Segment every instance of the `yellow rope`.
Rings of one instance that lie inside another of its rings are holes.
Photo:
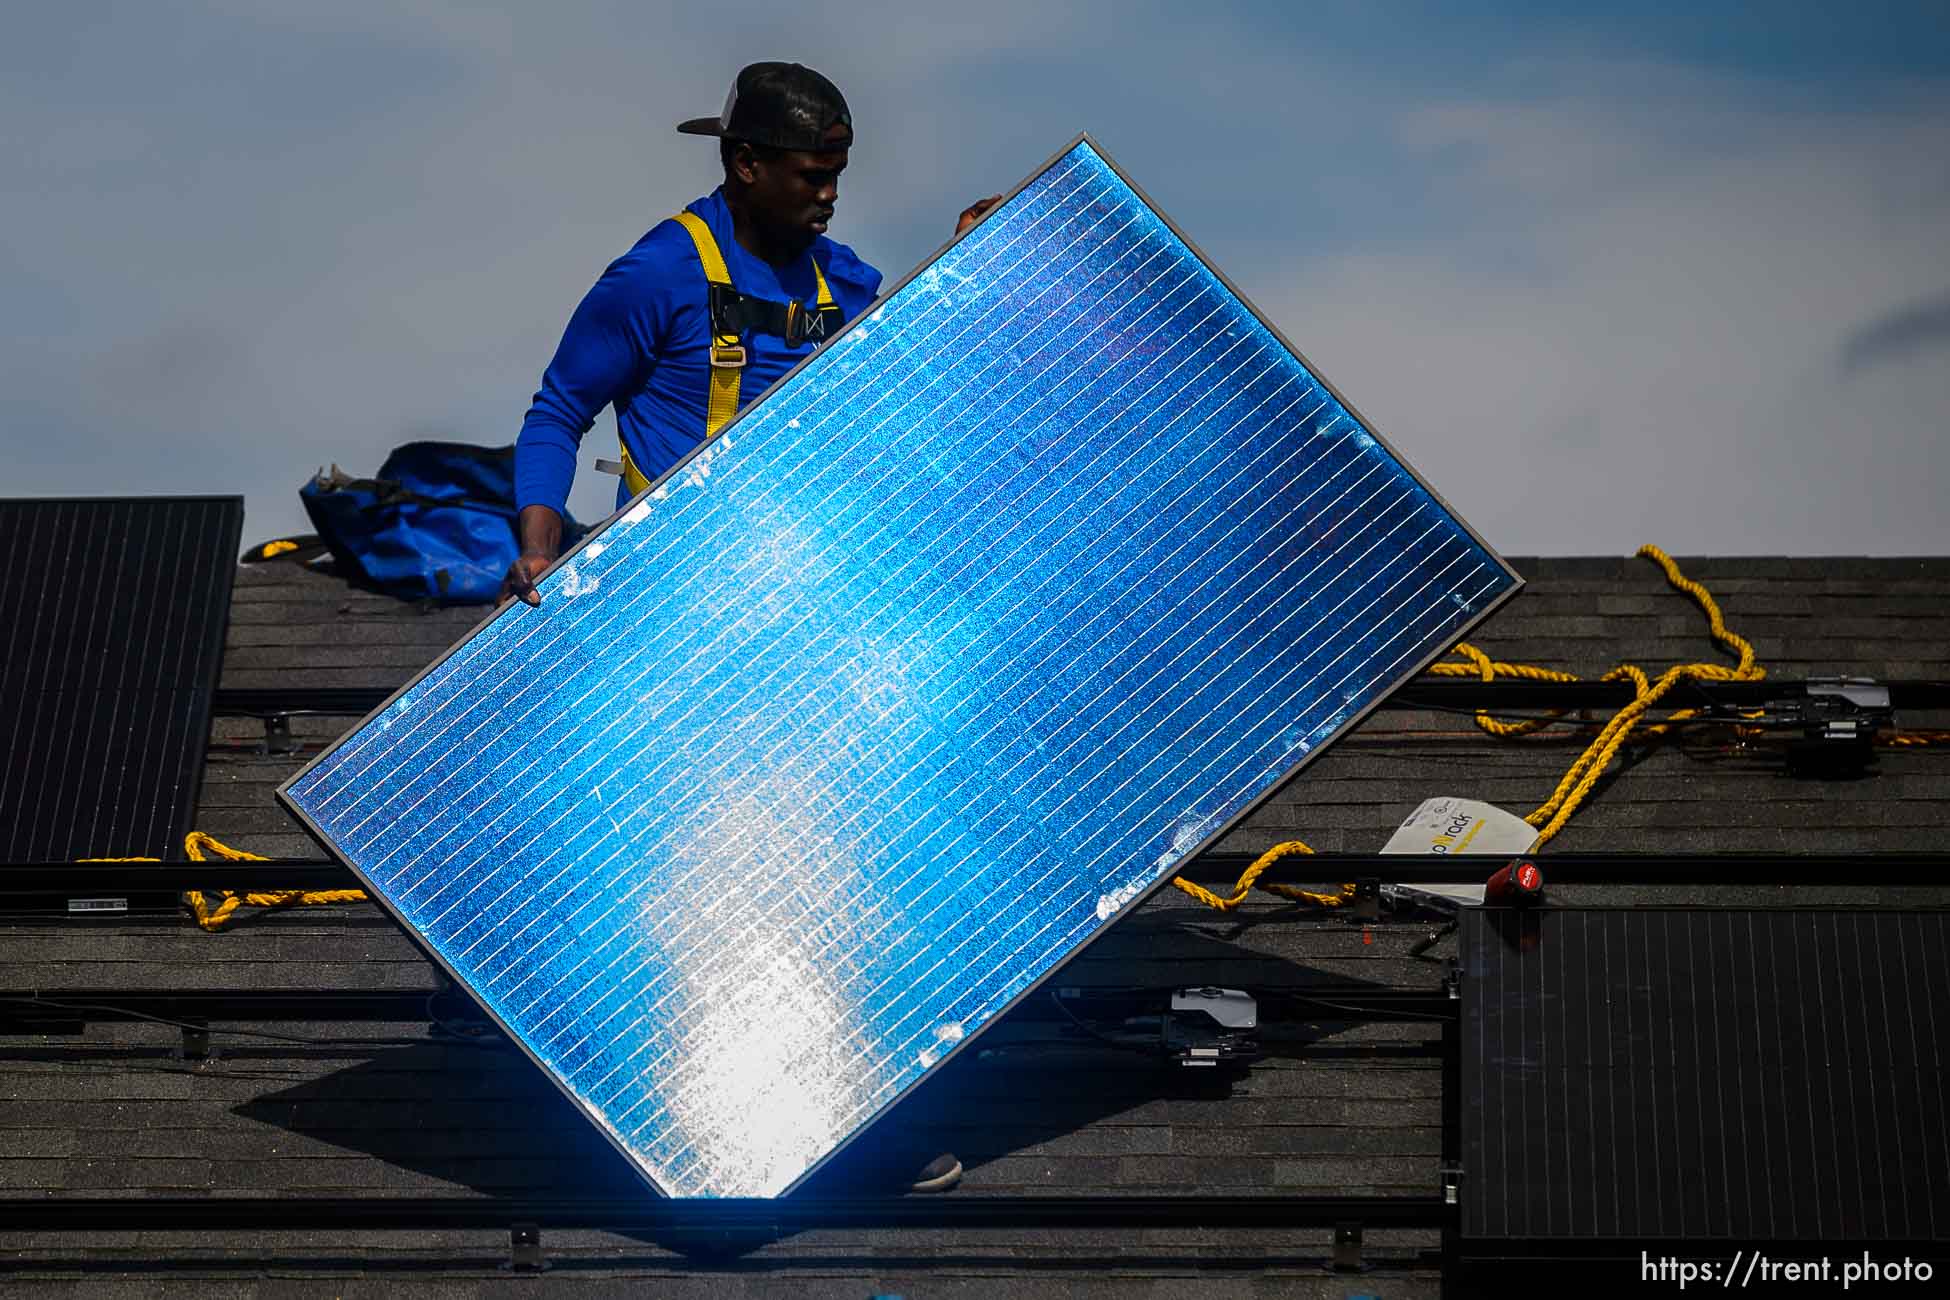
[[[1750,643],[1728,628],[1717,602],[1704,585],[1687,577],[1665,551],[1648,543],[1636,553],[1658,564],[1670,585],[1693,599],[1707,617],[1713,640],[1737,657],[1735,667],[1712,663],[1681,664],[1667,670],[1655,681],[1634,664],[1620,664],[1602,675],[1600,681],[1631,680],[1636,697],[1612,716],[1565,773],[1551,797],[1524,820],[1539,828],[1538,846],[1559,832],[1601,778],[1624,743],[1644,721],[1646,713],[1683,681],[1757,681],[1766,677]],[[1477,676],[1487,682],[1499,676],[1561,681],[1579,680],[1575,675],[1529,665],[1501,663],[1466,643],[1456,649],[1469,663],[1434,665],[1430,671],[1440,676]],[[1563,716],[1566,710],[1554,710],[1549,717],[1510,722],[1493,718],[1484,711],[1476,715],[1477,724],[1489,734],[1510,737],[1526,734]],[[1697,716],[1697,709],[1672,711],[1663,721],[1644,726],[1647,734],[1664,734],[1673,722]]]
[[[1568,769],[1550,798],[1524,819],[1540,830],[1533,849],[1555,836],[1586,799],[1629,736],[1641,726],[1647,712],[1684,680],[1749,681],[1765,678],[1751,644],[1728,628],[1721,611],[1707,587],[1687,577],[1664,551],[1648,543],[1636,553],[1659,565],[1670,585],[1692,598],[1707,616],[1712,638],[1738,658],[1736,667],[1710,663],[1681,664],[1665,671],[1655,682],[1635,664],[1620,664],[1602,675],[1600,681],[1630,680],[1636,697],[1611,718]],[[1351,883],[1336,894],[1317,893],[1261,881],[1262,874],[1282,857],[1313,852],[1306,844],[1294,841],[1274,846],[1256,860],[1239,879],[1230,895],[1219,895],[1179,876],[1172,881],[1182,891],[1216,910],[1228,911],[1242,904],[1254,887],[1324,906],[1341,906],[1354,895]],[[1472,644],[1460,643],[1454,649],[1466,662],[1434,664],[1428,671],[1437,676],[1471,676],[1487,682],[1501,677],[1560,682],[1581,681],[1577,675],[1554,669],[1495,660]],[[1488,734],[1509,739],[1528,734],[1564,716],[1567,710],[1552,710],[1549,716],[1511,721],[1478,710],[1474,721]],[[1696,716],[1696,709],[1671,712],[1665,721],[1644,727],[1649,734],[1663,733],[1670,722]]]
[[[1694,680],[1719,681],[1756,681],[1764,679],[1766,670],[1757,664],[1753,645],[1728,628],[1716,600],[1705,586],[1685,576],[1674,561],[1659,547],[1647,544],[1636,553],[1658,564],[1671,586],[1691,597],[1706,615],[1713,640],[1738,658],[1734,668],[1715,663],[1678,664],[1652,681],[1635,665],[1622,664],[1605,674],[1603,680],[1630,679],[1635,685],[1635,698],[1616,713],[1568,769],[1550,798],[1524,820],[1540,829],[1535,848],[1555,836],[1578,809],[1647,712],[1682,682]],[[1673,711],[1664,722],[1646,727],[1650,734],[1664,733],[1666,724],[1698,715],[1695,709]]]
[[[221,901],[212,907],[201,891],[188,891],[185,896],[200,927],[213,933],[227,924],[241,906],[272,908],[299,905],[333,904],[366,901],[368,895],[357,889],[331,890],[296,890],[239,894],[229,891],[218,891]],[[206,852],[215,857],[235,861],[267,861],[271,859],[230,847],[201,831],[193,831],[185,838],[185,853],[194,861],[207,861]]]
[[[1563,682],[1579,680],[1575,674],[1528,665],[1495,661],[1475,646],[1465,642],[1456,644],[1453,651],[1471,662],[1466,664],[1442,663],[1431,665],[1427,671],[1432,675],[1453,677],[1476,676],[1482,681],[1491,682],[1500,677]],[[1547,716],[1513,721],[1499,720],[1485,711],[1475,713],[1476,724],[1488,734],[1507,738],[1531,733],[1563,717],[1569,710],[1553,709]]]
[[[1313,849],[1298,840],[1274,845],[1259,856],[1242,874],[1229,895],[1221,895],[1181,876],[1174,877],[1172,883],[1183,892],[1206,905],[1220,911],[1230,911],[1242,904],[1254,887],[1294,900],[1331,908],[1342,906],[1353,898],[1356,887],[1353,883],[1344,884],[1338,892],[1330,893],[1305,890],[1298,887],[1261,881],[1260,876],[1275,863],[1287,856],[1313,854]]]
[[[220,901],[213,907],[201,891],[186,891],[185,896],[199,926],[208,932],[216,932],[229,922],[241,906],[268,907],[364,902],[368,896],[360,889],[332,890],[254,892],[238,895],[231,891],[217,891]],[[206,855],[233,861],[271,861],[266,857],[233,848],[200,831],[192,831],[185,837],[184,850],[192,861],[201,862],[211,860]],[[121,857],[117,858],[83,858],[75,861],[86,863],[113,862],[158,862],[155,857]]]

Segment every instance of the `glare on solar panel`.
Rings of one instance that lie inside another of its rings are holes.
[[[543,605],[507,607],[283,788],[285,801],[509,1031],[659,1190],[679,1196],[771,1195],[789,1188],[1512,590],[1517,580],[1214,273],[1085,137],[1080,140],[559,564],[542,584]]]

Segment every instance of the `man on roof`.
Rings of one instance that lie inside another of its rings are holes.
[[[821,74],[796,63],[763,62],[738,73],[721,115],[681,122],[682,133],[719,137],[724,180],[718,189],[652,229],[607,269],[576,310],[527,414],[516,445],[515,476],[521,554],[508,574],[504,592],[540,604],[534,582],[562,550],[562,518],[582,437],[605,406],[615,407],[621,449],[619,505],[646,487],[695,446],[714,436],[738,411],[875,300],[882,274],[826,234],[854,135],[850,113],[839,89]],[[968,228],[998,200],[991,196],[960,213],[957,235]]]

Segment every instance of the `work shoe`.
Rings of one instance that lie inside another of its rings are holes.
[[[964,1169],[954,1153],[944,1152],[920,1168],[908,1190],[917,1193],[937,1193],[952,1190],[961,1180]]]

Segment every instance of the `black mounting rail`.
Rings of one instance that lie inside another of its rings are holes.
[[[0,1033],[63,1033],[87,1023],[154,1021],[201,1028],[224,1023],[263,1023],[279,1021],[402,1023],[425,1022],[434,1014],[445,1020],[485,1019],[464,992],[450,986],[415,990],[176,990],[126,989],[0,990]],[[1253,989],[1262,1023],[1354,1022],[1370,1019],[1444,1021],[1456,1017],[1454,997],[1444,988],[1413,989],[1355,985],[1314,987],[1284,986]],[[1044,996],[1029,998],[1008,1013],[1011,1020],[1062,1023],[1078,1015],[1105,1020],[1156,1013],[1164,1006],[1171,989],[1120,987],[1063,988],[1068,1015]]]
[[[1924,852],[1784,855],[1777,853],[1582,853],[1430,855],[1386,855],[1374,853],[1322,853],[1281,863],[1280,880],[1317,881],[1375,880],[1406,884],[1479,884],[1517,857],[1528,857],[1542,868],[1550,885],[1600,884],[1677,885],[1730,884],[1885,886],[1950,884],[1950,851]],[[275,891],[357,888],[360,883],[350,870],[323,858],[256,862],[79,863],[51,862],[0,864],[0,900],[49,899],[171,894],[189,890]],[[1214,852],[1193,859],[1179,873],[1201,883],[1231,883],[1255,859],[1249,853]]]
[[[40,1232],[278,1230],[321,1228],[380,1230],[506,1230],[515,1225],[628,1231],[791,1232],[825,1228],[937,1228],[1206,1226],[1251,1228],[1332,1227],[1345,1224],[1398,1228],[1441,1226],[1454,1211],[1438,1196],[1065,1196],[961,1195],[952,1197],[723,1199],[682,1201],[646,1194],[638,1199],[529,1200],[478,1198],[0,1198],[0,1230]]]
[[[218,688],[213,699],[213,714],[227,717],[266,717],[311,715],[361,717],[382,705],[395,692],[386,688]]]
[[[1618,708],[1635,698],[1631,684],[1621,681],[1546,682],[1422,677],[1401,686],[1380,707],[1398,709]],[[262,718],[309,715],[360,717],[378,708],[395,692],[386,688],[224,688],[216,691],[212,709],[218,716]],[[1671,707],[1700,707],[1714,704],[1761,705],[1797,691],[1807,683],[1789,680],[1766,680],[1757,682],[1681,683],[1663,701]],[[1892,708],[1916,710],[1950,709],[1950,681],[1924,679],[1886,682]]]

